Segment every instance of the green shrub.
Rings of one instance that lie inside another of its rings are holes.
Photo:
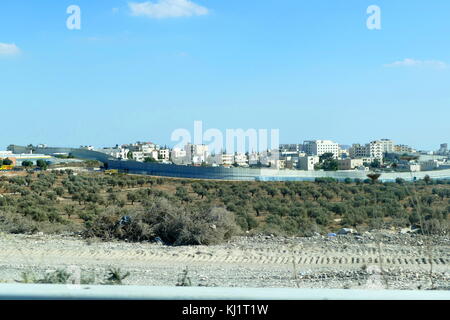
[[[110,268],[108,271],[108,273],[105,282],[102,284],[111,285],[121,285],[123,284],[123,280],[129,276],[130,274],[130,272],[123,273],[120,268]]]

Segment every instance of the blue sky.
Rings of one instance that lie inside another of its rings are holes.
[[[193,130],[193,120],[202,120],[205,128],[280,129],[281,143],[296,143],[311,139],[332,139],[343,144],[362,143],[381,138],[393,138],[396,142],[434,150],[443,142],[450,142],[450,2],[446,0],[369,0],[244,0],[160,0],[127,2],[120,0],[2,0],[0,4],[0,149],[9,144],[44,143],[61,146],[95,145],[100,146],[137,141],[151,141],[172,145],[170,138],[172,131],[178,128]],[[381,30],[369,30],[366,26],[368,6],[376,4],[381,8]],[[68,30],[66,8],[77,4],[81,9],[81,30]]]

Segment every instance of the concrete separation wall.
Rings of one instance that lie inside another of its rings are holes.
[[[364,171],[319,171],[281,170],[271,169],[265,168],[261,169],[239,168],[211,167],[205,167],[185,166],[170,164],[146,163],[128,160],[118,160],[100,152],[74,148],[37,148],[33,151],[36,153],[51,155],[57,153],[71,153],[74,157],[89,160],[96,160],[104,163],[108,169],[116,169],[124,172],[157,176],[200,179],[259,181],[312,181],[318,178],[333,178],[338,180],[351,179],[358,179],[365,180],[370,172]],[[384,182],[392,182],[399,178],[409,181],[422,179],[427,175],[433,179],[450,179],[450,169],[439,170],[416,172],[397,172],[381,173],[380,180]],[[13,153],[25,153],[30,151],[27,147],[15,146],[11,146]]]

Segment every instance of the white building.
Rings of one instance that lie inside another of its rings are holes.
[[[152,150],[148,152],[143,152],[144,160],[147,158],[151,158],[155,160],[158,160],[159,158],[159,151],[155,149],[146,149],[148,150]]]
[[[208,162],[207,161],[207,159],[209,154],[207,145],[202,145],[188,144],[185,146],[186,156],[186,160],[192,164],[200,165],[200,164]]]
[[[248,158],[246,154],[242,153],[236,153],[234,156],[234,163],[238,165],[239,166],[245,167],[249,165],[248,160]]]
[[[186,150],[178,148],[174,148],[171,152],[171,159],[174,164],[187,164],[186,161]]]
[[[158,152],[158,157],[159,159],[167,161],[170,160],[170,149],[166,148],[168,149],[159,149]]]
[[[145,156],[143,152],[141,151],[133,151],[132,154],[132,159],[136,161],[143,162],[145,158]]]
[[[383,153],[392,153],[394,152],[394,148],[395,144],[393,140],[387,139],[382,139],[378,141],[381,143],[382,147]]]
[[[304,152],[305,152],[309,155],[320,156],[326,153],[332,153],[336,159],[339,155],[339,151],[340,149],[339,144],[329,140],[315,140],[313,141],[305,141],[304,144]]]
[[[303,157],[299,157],[298,164],[298,168],[301,170],[309,171],[313,171],[316,164],[318,164],[320,160],[319,157],[320,156],[305,156]]]
[[[382,160],[384,156],[384,145],[379,141],[373,141],[368,144],[368,151],[369,151],[367,156],[373,158],[380,160]]]

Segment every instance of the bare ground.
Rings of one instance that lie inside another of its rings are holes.
[[[117,267],[130,274],[124,284],[174,286],[184,269],[188,268],[188,276],[194,286],[259,287],[349,288],[427,289],[431,288],[450,289],[450,242],[448,237],[425,238],[417,235],[403,235],[384,233],[368,233],[357,239],[353,236],[294,238],[263,236],[241,237],[222,245],[173,247],[152,243],[138,243],[87,241],[75,236],[23,235],[0,234],[0,282],[11,282],[20,281],[22,272],[30,272],[41,276],[47,272],[61,268],[71,270],[81,270],[82,274],[94,275],[96,284],[102,282],[109,267]]]

